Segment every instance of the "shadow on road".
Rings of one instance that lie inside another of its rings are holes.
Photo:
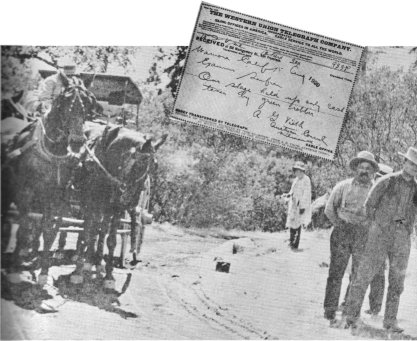
[[[45,290],[36,284],[36,277],[34,272],[40,268],[40,252],[32,255],[22,264],[21,269],[27,276],[19,283],[12,283],[7,279],[6,272],[2,270],[1,277],[1,297],[6,300],[12,301],[18,306],[24,309],[34,310],[40,313],[51,313],[58,312],[55,301],[59,301],[58,295],[67,300],[82,302],[119,315],[124,318],[134,318],[139,317],[135,313],[126,311],[120,308],[119,297],[126,291],[131,279],[131,274],[128,274],[121,291],[105,289],[103,286],[103,279],[99,277],[86,276],[83,284],[73,284],[70,280],[71,274],[59,276],[56,280],[54,279],[53,286]],[[55,257],[54,252],[50,252],[51,262],[51,266],[56,266],[73,264],[72,258],[75,254],[75,250],[66,250],[60,258]],[[10,253],[3,253],[1,259],[2,269],[7,269],[11,262],[13,255]],[[49,293],[52,289],[54,296]],[[116,262],[121,262],[117,258]]]
[[[394,340],[417,340],[417,336],[413,336],[403,333],[391,333],[384,329],[380,328],[376,328],[367,324],[364,324],[356,329],[352,330],[352,335],[358,336],[362,339],[371,339]]]
[[[53,312],[49,309],[45,309],[43,302],[45,300],[51,299],[52,297],[46,290],[41,288],[33,282],[29,281],[23,281],[20,283],[11,283],[8,281],[6,276],[2,272],[1,277],[1,298],[13,302],[18,306],[24,309],[30,310],[34,310],[40,313]]]
[[[57,280],[54,280],[54,286],[58,289],[58,294],[67,299],[80,302],[94,306],[109,312],[115,313],[119,315],[123,318],[138,318],[137,314],[123,310],[120,307],[119,297],[126,291],[131,279],[131,274],[128,275],[121,291],[106,289],[103,286],[103,278],[84,278],[84,284],[74,284],[70,282],[71,274],[68,275],[60,275]]]

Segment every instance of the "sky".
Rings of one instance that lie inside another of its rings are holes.
[[[57,6],[55,0],[21,0],[17,1],[3,1],[2,12],[11,15],[3,15],[0,24],[0,44],[29,45],[97,45],[148,46],[138,50],[137,61],[134,74],[129,75],[136,81],[142,81],[147,77],[155,52],[155,46],[173,46],[189,44],[201,2],[197,0],[118,0],[76,0]],[[212,4],[286,25],[364,46],[417,46],[415,23],[416,4],[411,0],[398,0],[394,1],[382,0],[377,2],[360,0],[341,1],[333,0],[207,0]],[[381,64],[389,64],[396,68],[411,62],[415,56],[409,54],[407,49],[389,49],[390,54],[380,54]],[[111,73],[121,73],[121,70],[114,69]],[[36,67],[43,67],[40,63]]]
[[[0,23],[0,44],[59,45],[160,45],[165,46],[188,45],[190,40],[201,0],[74,0],[57,4],[56,0],[29,0],[9,1],[2,1],[2,19]],[[325,35],[359,45],[376,46],[391,46],[416,45],[415,15],[417,6],[413,0],[382,0],[378,1],[354,0],[345,1],[335,0],[211,0],[207,2],[226,8],[311,32]]]

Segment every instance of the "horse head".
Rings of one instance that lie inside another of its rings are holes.
[[[126,185],[124,191],[123,190],[120,198],[120,203],[127,208],[133,205],[137,205],[141,193],[144,189],[145,182],[149,174],[154,172],[157,167],[157,162],[156,153],[159,148],[166,140],[168,135],[166,134],[156,141],[154,141],[153,137],[147,137],[145,143],[132,148],[129,151],[126,160],[126,167],[122,167],[121,172],[125,174],[121,175],[125,180]]]
[[[63,73],[58,73],[64,87],[62,91],[53,102],[51,110],[45,117],[46,134],[51,142],[61,143],[69,153],[79,153],[85,139],[83,131],[83,124],[87,117],[100,110],[100,106],[92,92],[88,90],[89,83],[84,84],[82,80],[76,77],[68,77]]]
[[[145,182],[150,172],[154,171],[157,164],[157,160],[155,154],[159,148],[167,140],[167,133],[155,142],[152,137],[147,137],[142,134],[122,128],[117,128],[109,132],[110,139],[116,141],[111,144],[109,149],[113,149],[113,152],[107,155],[114,155],[107,159],[108,162],[113,162],[113,172],[115,172],[119,181],[118,186],[120,197],[119,203],[124,207],[128,207],[138,202],[140,194],[144,187]],[[110,135],[117,134],[120,135],[116,139]]]

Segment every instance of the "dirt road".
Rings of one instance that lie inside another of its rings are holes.
[[[381,329],[382,317],[363,316],[366,327],[357,335],[352,335],[349,330],[329,328],[327,321],[322,318],[322,305],[329,260],[329,231],[306,232],[301,235],[301,252],[294,252],[287,248],[287,232],[273,234],[233,232],[228,234],[212,231],[205,233],[181,229],[168,224],[154,224],[147,229],[141,255],[142,261],[135,270],[116,269],[117,288],[113,295],[105,295],[94,281],[87,282],[82,289],[70,288],[65,280],[74,268],[73,264],[51,268],[51,283],[41,292],[28,281],[26,285],[15,286],[7,295],[2,291],[2,339],[267,339],[340,339],[373,338],[417,338],[417,330],[414,316],[417,305],[417,273],[415,265],[417,260],[417,249],[413,247],[406,282],[406,289],[401,299],[399,322],[406,330],[407,335],[387,335]],[[220,260],[231,262],[230,273],[215,272],[215,263]],[[348,273],[343,281],[346,288]],[[367,308],[367,299],[363,308]]]

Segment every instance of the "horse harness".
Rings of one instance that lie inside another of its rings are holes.
[[[111,182],[118,186],[118,188],[122,193],[126,191],[127,187],[127,184],[115,176],[112,175],[104,166],[97,157],[94,152],[95,147],[97,142],[100,137],[101,136],[98,136],[92,140],[91,145],[91,149],[87,144],[86,142],[85,147],[90,157],[104,174]],[[149,171],[149,164],[148,162],[146,170],[135,182],[135,183],[140,181],[144,179],[147,175]],[[105,131],[103,135],[105,135],[110,127],[111,126],[106,126]],[[149,155],[152,153],[141,153],[144,155]]]

